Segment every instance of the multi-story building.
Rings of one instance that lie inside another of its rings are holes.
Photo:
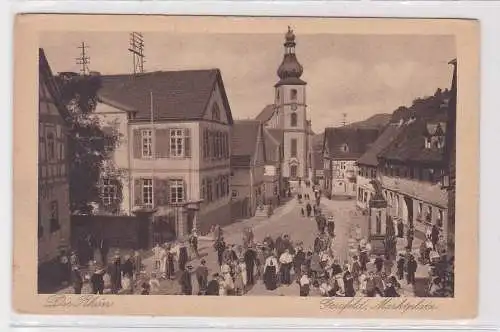
[[[309,150],[310,141],[312,145],[312,136],[311,123],[307,118],[306,87],[306,82],[301,79],[303,72],[303,66],[298,62],[295,51],[295,35],[290,28],[285,36],[284,51],[284,55],[283,60],[277,71],[279,80],[275,85],[275,102],[265,107],[257,117],[256,119],[265,123],[265,126],[269,128],[277,128],[283,130],[284,134],[284,156],[282,166],[283,176],[290,181],[309,178],[310,165],[312,160],[312,156]]]
[[[283,131],[279,129],[264,128],[264,138],[266,157],[265,170],[264,175],[266,199],[265,205],[273,204],[273,206],[277,206],[281,200],[281,198],[285,196],[283,179],[281,169],[283,157]]]
[[[317,149],[313,150],[313,183],[316,184],[320,186],[320,188],[324,188],[325,184],[324,169],[324,164],[323,157],[321,149]]]
[[[39,113],[38,186],[39,190],[38,203],[38,256],[39,282],[44,282],[48,280],[41,280],[45,277],[52,278],[44,272],[46,267],[49,272],[51,265],[60,253],[60,248],[69,246],[70,234],[70,215],[69,182],[68,170],[69,166],[66,128],[67,130],[68,111],[65,106],[61,103],[58,89],[43,49],[39,49]]]
[[[370,182],[375,179],[379,180],[378,167],[379,164],[378,155],[380,153],[396,138],[402,127],[399,123],[390,123],[373,144],[371,144],[367,151],[358,159],[357,164],[358,171],[356,183],[357,183],[357,197],[356,206],[362,210],[366,210],[369,208],[368,204],[373,195],[375,195],[375,190],[373,186]]]
[[[132,75],[116,75],[102,76],[102,87],[99,92],[100,101],[96,110],[104,129],[111,128],[120,135],[120,141],[111,158],[110,167],[103,172],[102,201],[102,210],[114,205],[114,214],[131,215],[151,208],[155,227],[153,231],[160,240],[184,236],[194,228],[205,234],[211,226],[230,220],[230,138],[233,121],[220,70],[205,70],[163,71]],[[113,179],[117,171],[119,179],[119,186]]]
[[[263,208],[266,201],[265,182],[266,151],[265,140],[265,136],[262,123],[255,120],[239,120],[234,122],[231,147],[231,192],[233,209],[232,218],[235,219],[249,217],[255,215],[257,208]]]
[[[380,132],[376,129],[353,128],[345,127],[340,127],[336,128],[326,128],[324,136],[323,151],[322,149],[325,183],[324,190],[326,195],[331,196],[356,197],[357,191],[356,177],[358,172],[356,164],[357,160],[366,152],[369,147],[377,138]]]
[[[448,98],[434,98],[424,102],[422,107],[423,111],[415,112],[401,124],[400,132],[378,156],[379,161],[378,170],[381,182],[388,205],[388,215],[395,221],[401,221],[407,227],[413,224],[417,236],[421,238],[425,237],[426,228],[436,225],[440,228],[443,235],[447,235],[447,221],[448,199],[447,192],[442,185],[442,178],[448,164],[444,157],[445,138],[447,125]]]

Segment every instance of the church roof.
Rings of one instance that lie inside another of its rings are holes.
[[[130,74],[108,75],[101,76],[102,86],[98,93],[102,103],[108,103],[112,106],[122,105],[125,111],[136,110],[135,121],[150,120],[151,116],[151,92],[153,96],[154,113],[158,120],[201,120],[204,116],[209,101],[217,84],[221,93],[229,124],[233,122],[232,116],[222,79],[220,69],[205,69],[203,70],[159,71],[134,75]]]
[[[255,117],[255,120],[262,122],[266,122],[270,120],[274,113],[275,109],[275,105],[273,104],[268,104],[270,105],[266,105],[262,111]]]
[[[288,30],[285,36],[285,41],[284,45],[287,51],[284,55],[282,62],[277,70],[277,74],[280,79],[275,86],[286,85],[304,85],[307,83],[300,79],[300,78],[303,73],[303,66],[299,62],[296,56],[295,51],[295,35],[292,29],[288,26]]]

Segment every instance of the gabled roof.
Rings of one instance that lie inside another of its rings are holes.
[[[61,101],[59,88],[56,82],[49,64],[44,51],[42,48],[39,48],[39,91],[45,91],[44,87],[48,93],[47,95],[39,95],[39,104],[47,103],[49,107],[52,105],[56,107],[58,111],[62,118],[66,121],[70,121],[70,115],[67,108]]]
[[[278,129],[271,129],[265,128],[263,129],[266,151],[266,161],[271,162],[280,162],[280,157],[277,153],[278,147],[282,144],[283,136],[283,131]],[[281,137],[279,136],[281,132]]]
[[[115,107],[117,106],[126,111],[137,111],[135,121],[150,120],[151,116],[151,99],[153,99],[154,118],[161,120],[199,120],[203,119],[210,99],[217,85],[221,93],[229,124],[234,123],[222,79],[221,73],[219,69],[202,70],[160,71],[134,75],[126,74],[101,76],[102,86],[98,93],[101,101]]]
[[[447,123],[447,114],[449,110],[448,99],[448,92],[443,94],[420,100],[413,105],[410,109],[414,117],[409,121],[401,120],[402,125],[402,129],[395,139],[386,147],[381,152],[378,157],[382,159],[403,163],[414,163],[435,164],[444,162],[444,149],[430,148],[425,148],[425,136],[427,133],[427,125],[442,122]]]
[[[255,117],[255,120],[262,122],[266,122],[270,120],[274,113],[275,109],[275,105],[273,104],[268,104],[270,105],[266,105],[262,111]]]
[[[259,135],[259,131],[261,126],[261,122],[254,120],[235,120],[232,130],[231,151],[231,156],[248,156],[253,157],[256,151],[256,143]]]
[[[384,150],[397,136],[401,131],[403,127],[396,123],[390,123],[386,128],[373,144],[369,148],[358,160],[358,164],[363,165],[374,166],[378,166],[378,154]]]
[[[380,133],[378,129],[349,128],[347,127],[338,127],[334,128],[325,128],[325,144],[324,148],[328,148],[329,155],[328,157],[332,159],[350,160],[354,159],[357,160],[366,152],[369,147],[378,137]]]

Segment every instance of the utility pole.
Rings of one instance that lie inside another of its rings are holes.
[[[81,66],[80,73],[85,76],[89,74],[89,70],[88,65],[90,62],[90,57],[88,56],[86,50],[90,47],[84,43],[86,42],[82,42],[80,46],[77,47],[80,49],[80,55],[76,60],[76,64]]]
[[[145,60],[144,49],[144,43],[143,34],[136,32],[132,32],[130,35],[130,42],[128,50],[132,54],[133,58],[133,71],[134,75],[138,73],[144,73],[144,64]]]
[[[342,126],[346,126],[347,124],[347,113],[342,113],[342,119],[341,124]]]

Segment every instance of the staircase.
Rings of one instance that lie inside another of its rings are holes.
[[[256,208],[255,217],[260,218],[268,218],[268,212],[269,206],[267,205],[261,205]]]

